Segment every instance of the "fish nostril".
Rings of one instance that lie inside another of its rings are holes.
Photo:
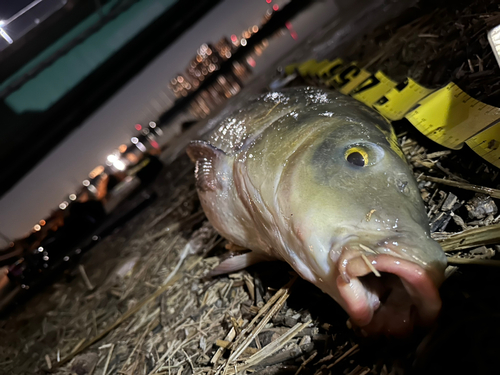
[[[410,190],[408,186],[409,182],[407,181],[400,180],[396,180],[396,185],[399,191],[405,195],[409,195],[410,194]]]

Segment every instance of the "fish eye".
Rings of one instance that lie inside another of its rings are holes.
[[[345,158],[347,162],[354,165],[359,167],[363,167],[369,163],[369,157],[367,152],[363,149],[359,147],[352,147],[348,149],[347,149],[345,153]]]

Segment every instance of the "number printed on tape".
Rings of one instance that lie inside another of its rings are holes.
[[[343,94],[347,95],[357,87],[368,78],[371,76],[371,73],[363,69],[358,67],[354,62],[345,69],[333,78],[333,85]]]
[[[318,79],[319,78],[323,80],[326,80],[336,75],[344,66],[344,62],[341,58],[337,58],[326,65],[317,72]]]
[[[370,107],[382,97],[386,94],[397,85],[397,83],[388,78],[385,74],[379,71],[371,76],[363,82],[350,93],[352,97]]]
[[[391,90],[375,103],[373,106],[377,111],[389,120],[394,121],[402,119],[406,114],[409,111],[422,99],[434,91],[434,90],[423,87],[409,77],[404,81]]]

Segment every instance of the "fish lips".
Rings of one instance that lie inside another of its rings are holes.
[[[343,300],[343,307],[351,317],[351,322],[360,327],[367,335],[381,335],[401,337],[407,336],[413,332],[414,326],[427,326],[433,323],[439,314],[442,305],[438,289],[440,278],[431,271],[414,262],[395,255],[383,254],[368,252],[352,251],[349,246],[344,246],[343,253],[338,264],[338,274],[336,278],[337,287]]]

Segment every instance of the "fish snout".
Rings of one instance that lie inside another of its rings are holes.
[[[433,323],[437,317],[441,308],[441,301],[438,290],[439,279],[431,269],[425,267],[421,264],[403,257],[396,250],[382,253],[380,249],[358,243],[345,245],[337,264],[338,274],[336,278],[337,287],[343,301],[342,305],[350,316],[352,322],[369,335],[404,336],[411,334],[415,326],[427,326]]]

